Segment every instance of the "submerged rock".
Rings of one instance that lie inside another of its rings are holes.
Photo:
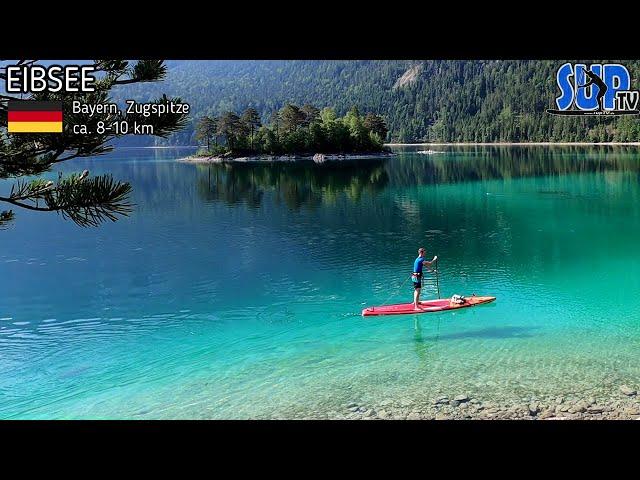
[[[585,398],[577,395],[568,397],[526,396],[516,401],[506,401],[499,403],[495,400],[487,399],[484,403],[469,395],[459,395],[452,397],[444,395],[428,397],[412,402],[405,398],[389,401],[376,403],[375,408],[353,401],[342,405],[351,407],[338,412],[332,412],[327,418],[390,419],[407,419],[412,420],[435,419],[439,420],[474,419],[543,420],[579,419],[586,420],[621,419],[635,419],[640,417],[640,394],[627,385],[623,385],[619,391],[614,387],[607,396]],[[625,391],[630,392],[622,395],[622,387],[626,387]],[[633,395],[628,394],[635,391]],[[560,404],[555,403],[561,400]]]
[[[575,405],[569,409],[568,412],[574,414],[579,413],[583,413],[588,409],[582,405]]]
[[[638,393],[637,392],[636,390],[631,388],[626,385],[622,385],[621,387],[620,385],[620,390],[624,395],[629,396],[634,396]]]

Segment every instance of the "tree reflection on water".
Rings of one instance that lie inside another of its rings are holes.
[[[275,201],[295,210],[304,206],[313,208],[324,203],[333,203],[340,195],[345,195],[351,200],[357,202],[362,195],[382,190],[389,181],[382,158],[356,162],[348,161],[317,164],[312,162],[278,163],[263,164],[249,163],[199,165],[198,190],[206,201],[221,201],[228,204],[244,203],[255,208],[260,207],[265,192],[273,192]]]
[[[273,192],[275,201],[295,210],[305,207],[313,208],[323,204],[333,204],[341,195],[356,203],[366,194],[376,194],[388,187],[402,188],[421,185],[445,184],[539,176],[590,173],[624,172],[635,177],[640,176],[640,166],[636,148],[614,148],[608,147],[587,149],[578,147],[467,147],[427,156],[408,152],[393,158],[329,162],[319,164],[309,161],[285,163],[233,163],[198,165],[198,193],[207,201],[221,201],[227,204],[243,203],[254,208],[261,207],[265,192]]]

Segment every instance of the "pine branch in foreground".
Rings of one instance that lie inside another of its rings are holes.
[[[0,201],[4,201],[23,208],[39,211],[58,211],[64,218],[68,218],[83,227],[96,226],[108,220],[115,221],[121,216],[127,216],[131,213],[133,205],[127,200],[132,188],[129,183],[117,181],[109,174],[88,178],[89,173],[86,169],[82,174],[74,174],[65,178],[60,176],[57,183],[37,179],[30,182],[18,182],[12,189],[9,197],[0,197]]]

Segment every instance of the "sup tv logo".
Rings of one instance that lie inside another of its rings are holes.
[[[588,68],[583,64],[564,63],[558,70],[556,76],[556,81],[561,93],[555,100],[558,109],[548,109],[547,112],[554,115],[590,116],[595,115],[636,115],[640,113],[637,108],[640,97],[640,92],[631,89],[631,77],[627,68],[620,64],[593,64]]]

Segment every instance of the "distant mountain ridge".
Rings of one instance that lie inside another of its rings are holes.
[[[531,142],[554,141],[640,141],[640,123],[636,117],[593,118],[551,116],[544,111],[551,107],[558,93],[555,81],[556,70],[564,61],[505,60],[467,61],[412,61],[408,60],[314,61],[226,61],[168,61],[169,72],[165,82],[141,84],[119,88],[114,91],[114,99],[120,101],[130,97],[142,101],[152,99],[162,93],[180,97],[191,104],[194,120],[189,127],[168,139],[155,142],[165,145],[195,144],[193,123],[203,114],[216,115],[229,110],[239,112],[251,106],[257,109],[264,121],[287,102],[333,107],[342,115],[354,104],[363,112],[371,111],[385,116],[390,132],[387,140],[395,142]],[[640,61],[623,62],[632,73],[632,88],[639,88],[636,82],[640,75]],[[597,61],[582,61],[589,64]]]

